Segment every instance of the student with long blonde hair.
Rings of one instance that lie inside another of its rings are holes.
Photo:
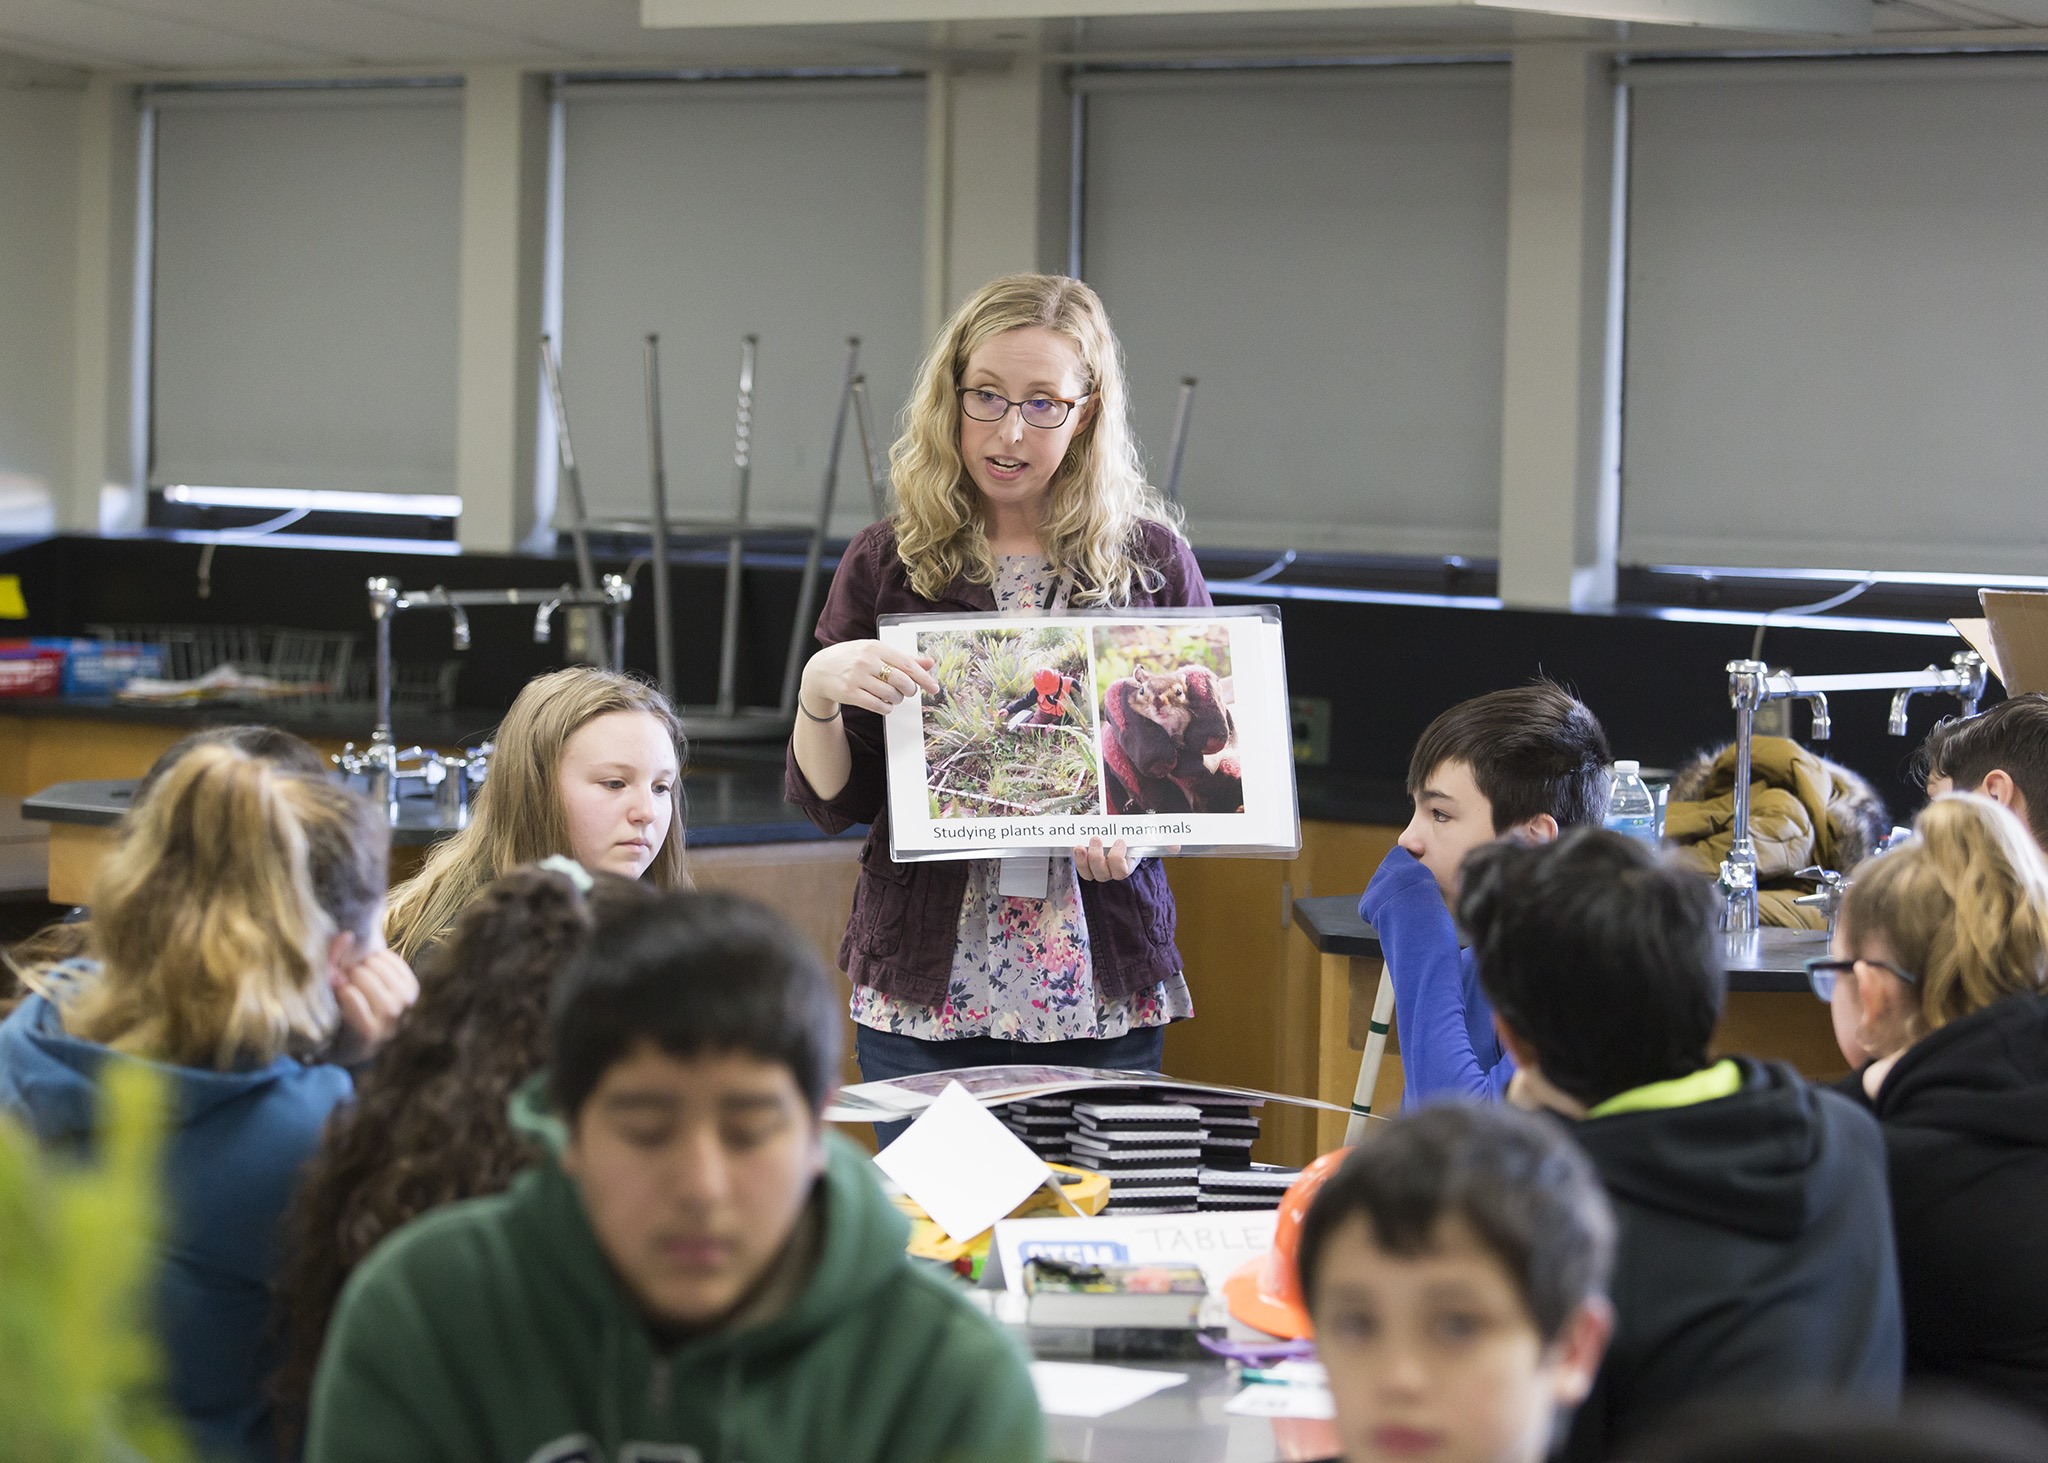
[[[2040,1216],[2048,1210],[2048,863],[2020,817],[1985,795],[1955,794],[1936,798],[1915,820],[1915,837],[1856,870],[1828,958],[1809,963],[1815,991],[1830,1001],[1838,1042],[1857,1071],[1841,1087],[1873,1109],[1885,1133],[1905,1317],[1907,1375],[1975,1386],[2048,1413],[2048,1260],[2040,1241]]]
[[[579,665],[537,677],[524,686],[494,735],[495,749],[468,826],[434,848],[418,873],[393,893],[387,932],[392,946],[410,960],[445,936],[476,892],[517,866],[560,854],[589,868],[645,880],[664,891],[688,887],[680,794],[682,739],[680,719],[660,690],[634,677]]]
[[[410,970],[380,938],[390,832],[374,807],[330,780],[285,772],[234,748],[215,744],[187,752],[137,806],[95,881],[91,951],[101,963],[97,976],[58,993],[31,995],[0,1028],[0,1104],[22,1116],[44,1144],[71,1151],[93,1142],[99,1079],[112,1063],[146,1062],[168,1080],[171,1134],[166,1159],[166,1222],[155,1318],[170,1367],[170,1394],[208,1456],[239,1460],[271,1457],[265,1336],[284,1211],[329,1113],[352,1094],[345,1062],[366,1059],[389,1035],[419,990]]]
[[[1166,1022],[1192,1014],[1174,935],[1173,899],[1159,863],[1096,840],[1025,879],[1000,875],[995,860],[895,864],[889,856],[881,718],[908,695],[939,693],[929,659],[885,647],[875,636],[881,614],[1210,605],[1203,576],[1162,497],[1146,483],[1132,432],[1121,351],[1100,298],[1079,280],[1019,273],[980,288],[942,329],[919,373],[891,459],[896,513],[856,536],[843,555],[816,630],[821,648],[805,666],[786,771],[786,795],[827,832],[871,824],[840,962],[853,981],[858,1061],[869,1080],[968,1065],[1039,1061],[1157,1070]]]

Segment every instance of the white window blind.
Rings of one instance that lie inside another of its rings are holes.
[[[732,513],[734,422],[741,336],[758,335],[750,517],[778,524],[814,521],[848,336],[859,336],[880,453],[885,451],[923,349],[925,89],[921,80],[826,80],[578,86],[565,88],[562,354],[571,429],[591,516],[646,519],[650,507],[643,359],[645,335],[659,333],[670,515],[723,520]],[[841,462],[835,531],[850,534],[872,517],[850,420]]]
[[[151,478],[154,484],[447,494],[454,491],[462,113],[457,88],[170,93],[157,96]]]
[[[2048,64],[1959,57],[1952,60],[1633,67],[1622,555],[1627,561],[1953,572],[2041,572],[2048,551],[2048,203]]]
[[[1385,552],[1492,554],[1498,539],[1509,100],[1504,66],[1433,66],[1316,71],[1087,76],[1083,273],[1102,292],[1127,353],[1140,437],[1163,480],[1180,376],[1199,378],[1179,490],[1197,543]]]

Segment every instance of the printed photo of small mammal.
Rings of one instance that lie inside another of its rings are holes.
[[[942,695],[926,698],[922,708],[923,750],[930,815],[934,819],[1010,818],[1096,812],[1101,806],[1101,783],[1095,751],[1095,702],[1084,631],[1072,627],[1030,626],[919,633],[916,648],[931,657]]]
[[[1101,703],[1102,745],[1107,812],[1112,814],[1231,813],[1243,811],[1242,774],[1232,707],[1234,698],[1227,625],[1199,623],[1187,626],[1108,626],[1094,631],[1096,663],[1103,688]]]

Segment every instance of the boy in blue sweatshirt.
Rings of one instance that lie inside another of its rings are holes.
[[[1601,823],[1608,808],[1611,758],[1604,731],[1590,710],[1557,684],[1542,679],[1530,685],[1490,693],[1449,708],[1427,727],[1413,750],[1407,783],[1415,814],[1361,896],[1359,913],[1377,932],[1393,987],[1404,1078],[1403,1111],[1443,1094],[1494,1101],[1503,1096],[1516,1068],[1500,1041],[1469,950],[1463,950],[1451,911],[1464,859],[1472,850],[1506,835],[1541,844],[1573,825]]]

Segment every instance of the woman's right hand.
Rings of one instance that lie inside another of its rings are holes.
[[[813,718],[828,717],[840,706],[851,706],[885,715],[915,691],[936,695],[941,689],[931,673],[932,657],[908,652],[874,639],[844,641],[818,651],[805,666],[799,691],[800,704]]]

